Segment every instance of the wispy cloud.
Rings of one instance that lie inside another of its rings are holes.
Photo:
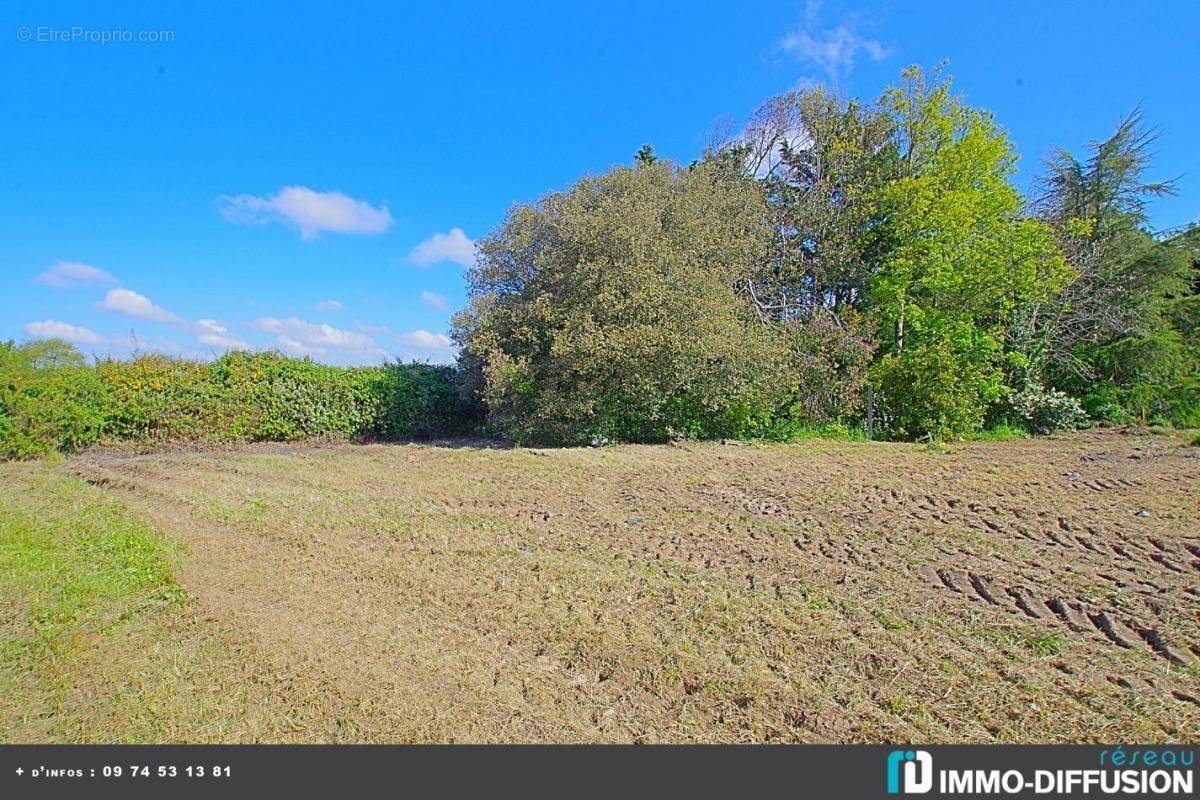
[[[325,312],[343,309],[343,303],[336,299],[328,299],[315,302],[314,309],[318,312]]]
[[[423,329],[413,331],[400,334],[397,338],[403,343],[411,347],[445,354],[453,351],[453,344],[449,337],[441,333],[433,333]]]
[[[446,310],[448,306],[446,298],[439,294],[428,291],[422,291],[420,298],[422,303],[439,310]]]
[[[311,241],[324,232],[365,235],[381,234],[391,226],[393,219],[386,206],[375,207],[364,201],[353,198],[337,191],[320,192],[303,186],[285,186],[272,196],[259,196],[247,194],[220,196],[217,201],[219,212],[227,221],[238,224],[262,224],[273,221],[289,225],[298,229],[303,240]]]
[[[106,339],[100,334],[87,328],[60,321],[48,319],[29,323],[23,328],[29,336],[40,339],[55,338],[62,339],[77,344],[98,346],[105,343]]]
[[[286,351],[298,355],[322,357],[333,351],[360,357],[384,358],[387,354],[369,334],[345,330],[326,324],[317,324],[295,317],[283,319],[275,317],[262,317],[255,322],[255,326],[263,331],[275,334],[277,343]]]
[[[151,340],[141,339],[134,330],[125,340],[125,345],[131,353],[150,351],[161,353],[175,357],[201,361],[209,361],[213,356],[211,350],[200,349],[189,345],[185,345],[170,338],[161,336]],[[241,349],[239,348],[223,348],[227,349]]]
[[[285,334],[279,334],[277,337],[277,342],[285,352],[295,356],[308,356],[314,358],[323,358],[328,352],[327,348],[320,347],[306,344]]]
[[[851,16],[832,27],[823,27],[819,20],[820,3],[815,0],[811,0],[806,6],[803,25],[783,38],[779,44],[780,50],[823,70],[828,78],[834,81],[840,81],[851,73],[857,59],[864,56],[874,61],[882,60],[890,54],[890,50],[879,40],[862,35],[857,30],[859,17]]]
[[[78,262],[59,261],[43,271],[33,280],[37,283],[58,288],[73,288],[85,285],[109,285],[117,283],[116,279],[108,272],[90,265]]]
[[[198,320],[192,327],[197,341],[211,347],[229,350],[251,350],[251,345],[244,340],[232,335],[224,324],[216,320],[206,318]]]
[[[145,296],[126,288],[116,288],[109,291],[103,300],[96,304],[99,309],[150,322],[178,325],[193,335],[197,342],[208,347],[223,350],[248,350],[253,347],[249,342],[232,334],[224,323],[212,318],[204,318],[190,322],[158,305]],[[178,354],[194,355],[202,351],[180,349]],[[161,346],[155,348],[175,353],[170,347]],[[170,340],[160,339],[160,343]]]
[[[177,323],[182,321],[180,317],[155,304],[148,298],[134,291],[122,288],[116,288],[108,291],[104,299],[96,304],[99,309],[152,322],[169,323]]]
[[[407,257],[407,262],[420,266],[428,266],[445,261],[450,261],[469,268],[475,261],[475,242],[467,237],[463,229],[455,227],[447,233],[436,233],[415,246]]]
[[[436,363],[452,363],[455,358],[455,348],[451,339],[445,333],[437,333],[422,329],[395,334],[393,338],[400,346],[399,356],[404,360],[415,360]]]
[[[358,330],[368,334],[377,335],[390,335],[392,331],[388,325],[371,325],[355,320],[355,326]]]

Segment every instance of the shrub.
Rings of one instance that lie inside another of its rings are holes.
[[[233,439],[228,423],[228,398],[213,379],[211,365],[154,355],[144,355],[129,361],[103,359],[96,364],[95,371],[109,393],[109,418],[105,433],[108,438],[144,442],[183,440]]]
[[[794,442],[814,440],[867,441],[866,430],[860,427],[852,427],[843,423],[834,423],[814,424],[805,422],[798,418],[781,418],[775,420],[770,427],[761,437],[766,440],[784,442]]]
[[[784,419],[802,427],[819,427],[842,422],[856,414],[863,406],[863,393],[874,348],[866,326],[856,316],[848,315],[839,320],[826,313],[818,313],[806,321],[792,320],[777,326],[787,348],[784,373],[779,376],[788,391],[788,404],[781,414]]]
[[[1048,388],[1038,382],[1032,381],[1008,398],[1008,405],[1014,415],[1023,421],[1031,432],[1044,434],[1060,430],[1072,430],[1085,426],[1088,421],[1088,415],[1078,400],[1057,389]]]
[[[391,364],[373,373],[375,382],[374,391],[379,405],[371,434],[383,439],[420,438],[470,433],[477,425],[478,411],[465,403],[459,390],[459,373],[455,367],[419,364]]]
[[[213,377],[227,401],[226,412],[233,416],[228,429],[238,438],[254,440],[292,440],[321,435],[349,438],[371,435],[380,412],[379,398],[375,392],[373,378],[382,368],[339,368],[287,357],[274,353],[249,353],[235,352],[218,359],[212,366]]]
[[[1135,419],[1143,423],[1164,423],[1177,427],[1200,427],[1200,384],[1194,381],[1189,385],[1175,385],[1145,381],[1120,392],[1123,405]]]
[[[0,343],[0,457],[31,457],[57,450],[74,451],[102,441],[127,441],[148,444],[177,441],[293,440],[317,436],[341,438],[396,439],[467,433],[476,425],[475,410],[461,401],[457,369],[423,364],[393,364],[377,367],[333,367],[271,353],[232,352],[209,364],[152,355],[127,360],[103,359],[91,368],[71,345],[38,342],[19,345]]]
[[[1095,421],[1119,424],[1139,423],[1144,425],[1159,420],[1183,428],[1200,426],[1200,384],[1168,385],[1143,382],[1128,386],[1119,386],[1109,382],[1094,384],[1082,399],[1082,406],[1089,417]]]
[[[1007,420],[1002,420],[973,434],[969,438],[973,441],[1008,441],[1029,438],[1030,432],[1026,426],[1013,424]]]
[[[106,425],[104,387],[89,370],[77,368],[61,368],[55,370],[6,376],[8,385],[4,389],[4,411],[0,419],[0,453],[5,457],[25,458],[57,450],[75,450],[88,446],[99,439]]]
[[[1082,399],[1081,404],[1083,409],[1090,419],[1101,423],[1123,424],[1130,423],[1133,419],[1121,404],[1121,391],[1116,387],[1110,384],[1095,385]]]
[[[19,346],[9,342],[0,344],[0,458],[27,458],[58,450],[77,450],[98,441],[106,428],[111,400],[105,385],[90,367],[80,366],[82,358],[61,358],[62,354],[74,352],[70,345],[59,341],[58,355],[49,360],[41,358],[48,352],[43,343]]]
[[[901,353],[884,356],[872,369],[872,377],[880,391],[879,415],[882,429],[895,438],[908,439],[928,438],[932,440],[955,439],[970,435],[981,427],[987,407],[999,397],[1002,389],[1001,372],[995,367],[997,347],[989,338],[969,330],[962,336],[942,336],[908,348]]]

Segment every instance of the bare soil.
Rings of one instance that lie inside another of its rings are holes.
[[[373,741],[880,742],[1200,741],[1200,450],[1173,438],[1108,432],[959,446],[941,454],[913,445],[831,442],[762,447],[731,443],[545,450],[409,445],[268,446],[221,452],[92,453],[63,466],[105,490],[186,548],[175,574],[194,601],[189,624],[218,628],[261,700],[262,722],[252,727],[172,728],[173,740]]]

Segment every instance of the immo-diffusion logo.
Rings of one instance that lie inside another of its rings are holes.
[[[1057,755],[1052,751],[1035,760],[1029,752],[1005,752],[1006,757],[1015,763],[1003,768],[947,768],[945,761],[935,774],[931,754],[923,750],[896,749],[889,752],[886,761],[886,788],[888,794],[926,794],[936,789],[940,795],[1015,795],[1025,793],[1040,795],[1134,795],[1138,796],[1161,795],[1194,796],[1194,767],[1196,751],[1190,748],[1158,747],[1127,749],[1121,746],[1096,752],[1098,763],[1079,765],[1078,753],[1074,758],[1063,757],[1074,764],[1046,768],[1045,762]]]
[[[925,750],[894,750],[887,756],[887,793],[892,794],[920,794],[927,793],[931,790],[933,782],[932,756]]]

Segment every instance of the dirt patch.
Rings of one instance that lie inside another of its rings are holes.
[[[138,455],[107,453],[80,456],[65,467],[114,494],[189,549],[178,578],[204,613],[248,642],[277,676],[278,690],[307,698],[291,738],[319,741],[1028,741],[1197,740],[1200,728],[1200,482],[1200,457],[1174,439],[1103,432],[1050,439],[965,445],[941,455],[908,445],[817,442],[777,447],[706,445],[559,450],[374,445]]]

